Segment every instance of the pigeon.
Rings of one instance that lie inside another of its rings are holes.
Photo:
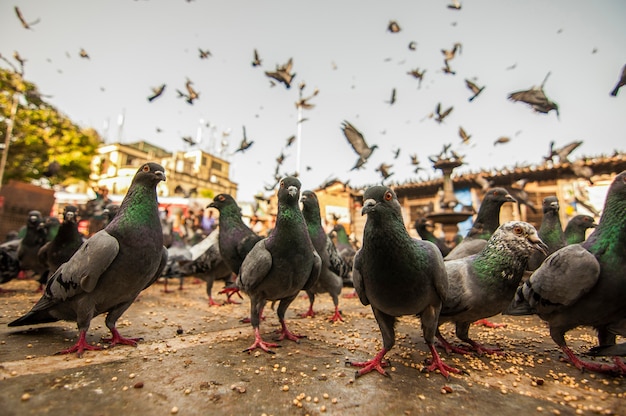
[[[351,170],[357,169],[361,167],[367,160],[375,149],[379,146],[375,144],[370,147],[365,141],[364,137],[361,132],[356,129],[352,124],[345,120],[342,124],[342,130],[346,138],[355,151],[359,156],[356,164]]]
[[[230,269],[223,259],[219,247],[220,226],[218,228],[203,239],[189,248],[191,255],[191,263],[182,263],[181,268],[183,274],[196,276],[206,282],[206,291],[208,298],[209,306],[220,306],[212,297],[212,288],[215,280],[225,280],[226,284],[225,289],[232,287],[232,273]],[[227,303],[232,303],[227,293]]]
[[[293,61],[291,57],[286,64],[281,66],[277,65],[276,71],[266,71],[265,74],[266,76],[284,84],[287,89],[291,88],[291,83],[296,75],[295,73],[291,73],[293,65]]]
[[[381,163],[375,170],[379,172],[381,176],[383,181],[387,179],[395,173],[389,171],[389,169],[393,167],[394,166],[385,163]]]
[[[537,207],[531,199],[527,191],[525,191],[525,187],[529,180],[523,177],[515,182],[507,189],[510,193],[516,200],[518,204],[518,208],[522,205],[526,205],[533,213],[537,213]]]
[[[609,95],[613,96],[617,96],[619,90],[622,86],[626,85],[626,64],[622,69],[621,75],[619,81]]]
[[[356,252],[349,240],[345,227],[342,224],[338,223],[333,226],[332,234],[335,236],[337,241],[335,245],[340,255],[348,264],[352,264],[353,259]]]
[[[498,144],[504,144],[510,142],[511,139],[510,138],[505,136],[502,136],[498,138],[494,141],[494,146],[496,146]]]
[[[384,102],[390,103],[388,104],[393,105],[396,101],[396,88],[393,88],[391,94],[390,100]]]
[[[44,220],[40,212],[36,210],[29,211],[25,229],[25,233],[19,244],[17,251],[17,258],[19,262],[21,270],[31,270],[36,274],[41,276],[46,271],[47,266],[41,263],[38,256],[39,251],[47,241],[47,234]]]
[[[442,123],[445,118],[450,114],[453,109],[453,107],[452,106],[442,112],[441,109],[441,103],[438,103],[438,104],[435,111],[436,118],[435,119],[438,123]]]
[[[559,202],[556,196],[549,196],[543,199],[543,216],[539,231],[539,236],[548,248],[546,254],[538,253],[534,253],[528,264],[528,270],[536,270],[541,264],[547,256],[566,246],[566,241],[559,215]]]
[[[460,54],[461,52],[462,47],[461,43],[456,42],[453,46],[452,49],[448,50],[442,49],[441,51],[444,56],[444,60],[447,66],[447,61],[451,60],[455,57],[457,50]]]
[[[321,222],[320,209],[318,199],[315,193],[311,191],[303,191],[301,197],[302,207],[302,211],[312,243],[321,260],[321,268],[319,277],[316,283],[310,288],[306,290],[309,300],[309,310],[300,316],[305,317],[313,317],[315,314],[313,308],[316,293],[329,293],[332,299],[335,308],[334,315],[330,318],[330,322],[343,321],[338,304],[338,299],[343,286],[343,278],[337,273],[341,272],[335,268],[343,262],[330,238],[325,232]],[[335,265],[331,260],[331,256],[335,256]]]
[[[212,55],[210,51],[208,50],[204,50],[200,48],[198,48],[199,54],[200,59],[207,59]]]
[[[452,0],[452,3],[447,5],[447,8],[455,10],[461,10],[462,6],[460,2],[457,0]]]
[[[63,263],[67,262],[83,243],[85,239],[78,229],[78,208],[73,205],[68,205],[64,208],[63,215],[63,222],[59,227],[55,237],[50,241],[44,244],[38,251],[38,256],[41,263],[47,266],[46,277],[41,280],[42,285],[47,282],[47,277],[55,272]]]
[[[409,50],[414,51],[417,49],[417,42],[413,41],[410,41],[408,45]]]
[[[534,111],[547,114],[550,110],[555,110],[558,119],[559,115],[559,106],[554,102],[549,100],[545,94],[543,88],[551,72],[549,72],[542,83],[539,87],[535,86],[531,87],[531,89],[510,93],[508,98],[513,101],[520,101],[528,104],[532,107]]]
[[[407,73],[407,74],[412,76],[417,79],[418,79],[418,88],[421,88],[421,86],[423,79],[424,75],[426,71],[425,69],[420,72],[419,67],[408,72]]]
[[[499,226],[500,210],[502,205],[507,202],[517,202],[505,188],[491,188],[485,195],[480,206],[472,227],[462,242],[455,247],[445,258],[446,261],[462,258],[480,252],[485,246],[487,241]]]
[[[261,66],[262,62],[262,61],[259,56],[257,49],[254,49],[253,54],[253,58],[252,65],[253,67],[260,66]]]
[[[179,90],[176,90],[179,98],[182,97],[186,99],[185,101],[190,104],[193,105],[194,101],[199,98],[199,92],[196,91],[193,87],[193,82],[189,79],[187,79],[185,85],[187,92],[188,93],[184,93]]]
[[[450,260],[445,262],[449,285],[447,294],[439,316],[439,324],[454,322],[456,327],[456,336],[468,344],[479,353],[494,353],[498,350],[486,348],[470,338],[468,332],[472,322],[499,314],[508,307],[517,289],[526,269],[529,256],[535,251],[545,252],[547,246],[541,241],[536,230],[532,225],[522,221],[510,221],[498,227],[488,241],[486,246],[477,254],[455,260]],[[462,348],[454,347],[446,341],[438,329],[437,338],[446,350],[464,354],[469,352]]]
[[[422,217],[417,219],[414,224],[414,228],[422,240],[429,241],[436,245],[444,257],[448,255],[451,250],[452,249],[445,244],[445,239],[437,237],[433,234],[434,225],[431,221],[427,219]]]
[[[82,58],[86,59],[90,59],[90,57],[86,50],[83,48],[81,48],[79,52],[79,56]]]
[[[469,141],[471,137],[471,135],[468,135],[464,129],[460,126],[459,129],[459,135],[462,140],[463,143],[465,144],[469,144]]]
[[[214,208],[218,210],[220,214],[219,219],[219,228],[220,230],[218,242],[221,255],[224,262],[233,274],[238,275],[242,264],[245,258],[256,244],[262,237],[258,235],[243,222],[241,215],[241,209],[232,196],[227,194],[218,194],[207,207]],[[231,292],[237,288],[227,290],[227,292]]]
[[[565,240],[567,245],[574,244],[582,243],[586,238],[586,230],[590,228],[596,228],[597,226],[593,217],[588,215],[581,214],[575,216],[569,220],[567,224],[564,232]]]
[[[167,249],[168,254],[167,261],[163,269],[160,277],[164,277],[164,285],[163,292],[168,293],[172,292],[168,288],[168,280],[171,278],[180,278],[179,290],[183,290],[184,277],[190,275],[188,264],[191,262],[192,254],[189,248],[179,234],[176,233],[172,235],[170,244],[163,244]],[[164,231],[164,242],[167,241],[167,235]],[[161,221],[162,229],[164,226],[163,221]],[[211,297],[209,292],[209,297],[212,301]]]
[[[162,95],[166,87],[166,84],[162,84],[161,86],[155,87],[152,88],[153,94],[147,98],[149,102],[151,102]]]
[[[471,90],[473,94],[468,100],[471,102],[484,90],[485,86],[481,87],[479,87],[474,83],[471,81],[467,79],[465,79],[466,86]]]
[[[238,148],[239,149],[236,149],[234,153],[240,152],[244,152],[255,142],[253,141],[248,141],[248,138],[247,138],[245,126],[242,126],[243,130],[243,137]]]
[[[80,334],[77,344],[59,353],[66,354],[75,352],[80,356],[87,350],[98,350],[103,347],[87,344],[86,335],[92,318],[107,312],[105,323],[111,332],[110,345],[122,344],[135,346],[138,340],[121,336],[116,327],[117,320],[131,305],[142,290],[154,283],[161,274],[167,259],[167,251],[163,244],[163,238],[159,218],[156,185],[166,179],[163,167],[156,163],[150,162],[142,165],[133,178],[128,191],[115,218],[102,230],[90,237],[68,261],[59,267],[49,279],[44,293],[29,313],[7,324],[12,327],[45,323],[61,320],[76,321]]]
[[[548,323],[551,337],[573,365],[581,370],[585,369],[590,371],[626,374],[626,365],[616,357],[614,366],[581,360],[567,345],[565,338],[566,332],[579,326],[594,327],[598,332],[599,347],[615,344],[615,328],[626,318],[626,308],[624,302],[626,295],[626,281],[623,276],[626,262],[626,171],[622,171],[613,180],[609,187],[599,224],[585,242],[566,246],[549,256],[523,285],[519,287],[507,313],[513,315],[538,314],[540,318]]]
[[[549,161],[553,162],[553,157],[557,156],[559,160],[559,163],[569,163],[568,156],[581,145],[583,144],[583,141],[574,141],[567,144],[559,148],[554,149],[555,142],[551,140],[550,145],[550,151],[548,156],[543,158],[546,162]]]
[[[0,284],[6,283],[19,276],[20,269],[19,261],[17,257],[17,252],[21,239],[14,239],[0,244]],[[6,292],[4,289],[0,288],[0,293]]]
[[[399,25],[395,20],[391,20],[388,25],[388,26],[387,30],[392,33],[397,33],[402,30],[401,29]]]
[[[385,186],[372,186],[364,192],[362,214],[367,216],[363,237],[363,246],[357,253],[354,261],[353,274],[354,285],[362,305],[370,305],[383,336],[383,347],[373,359],[365,362],[349,362],[350,365],[362,368],[355,374],[358,377],[375,370],[384,375],[389,376],[384,367],[389,366],[389,362],[383,360],[385,355],[395,344],[395,323],[397,317],[405,315],[416,315],[420,317],[425,340],[432,354],[432,363],[426,370],[431,371],[438,369],[443,376],[447,378],[450,372],[461,372],[442,362],[434,346],[434,341],[440,309],[448,291],[448,282],[442,255],[434,244],[427,241],[412,239],[405,228],[400,204],[393,190]]]
[[[277,312],[281,327],[279,341],[286,338],[296,342],[302,337],[289,331],[284,318],[285,312],[301,290],[309,290],[316,282],[321,270],[321,260],[314,248],[309,236],[304,218],[298,205],[301,185],[297,178],[289,176],[280,181],[278,192],[278,208],[275,227],[267,237],[256,244],[244,259],[236,282],[238,287],[250,297],[251,313],[251,323],[254,330],[255,339],[253,344],[245,350],[249,352],[257,348],[272,354],[271,348],[279,345],[263,341],[259,328],[261,312],[267,300],[280,301]]]
[[[32,26],[38,23],[39,23],[40,19],[37,19],[31,22],[27,22],[20,10],[16,5],[14,8],[15,12],[23,27],[23,28],[32,30]]]

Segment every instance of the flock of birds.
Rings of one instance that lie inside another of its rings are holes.
[[[93,317],[102,314],[111,333],[110,345],[136,345],[138,339],[122,337],[115,324],[142,291],[166,274],[203,274],[226,279],[227,297],[244,292],[250,300],[250,322],[255,336],[247,352],[257,349],[270,353],[280,344],[264,340],[260,328],[265,304],[278,302],[279,338],[297,342],[302,336],[289,330],[285,317],[287,309],[302,290],[308,294],[311,306],[305,316],[313,316],[314,294],[329,293],[336,307],[331,321],[343,321],[337,300],[343,286],[353,286],[363,305],[370,305],[381,332],[384,346],[370,361],[348,363],[358,368],[357,377],[374,370],[387,376],[385,354],[395,345],[395,319],[406,314],[420,316],[423,335],[433,357],[426,371],[438,371],[445,377],[461,371],[441,361],[436,342],[448,353],[503,353],[480,344],[469,336],[471,324],[502,313],[513,315],[536,314],[549,324],[550,336],[576,368],[611,374],[626,375],[626,364],[616,355],[624,355],[624,344],[616,345],[616,336],[626,336],[626,282],[623,271],[626,266],[626,170],[616,176],[610,186],[599,222],[588,216],[574,217],[563,231],[558,214],[559,206],[555,196],[543,200],[543,219],[539,231],[524,221],[499,222],[500,207],[515,200],[505,188],[488,188],[472,228],[451,252],[432,233],[432,224],[422,218],[414,225],[422,239],[411,238],[403,221],[400,202],[392,188],[382,185],[371,186],[363,195],[362,215],[367,216],[360,250],[353,251],[341,227],[336,227],[337,243],[333,242],[322,226],[319,203],[314,191],[302,191],[299,179],[289,176],[279,181],[276,224],[266,238],[256,234],[243,222],[241,209],[231,195],[218,194],[208,207],[219,210],[219,228],[190,249],[173,243],[166,249],[156,192],[157,183],[166,179],[163,166],[148,162],[139,168],[123,201],[104,229],[84,241],[76,229],[74,209],[68,207],[55,238],[37,252],[46,260],[49,273],[43,295],[28,313],[10,322],[8,326],[25,326],[64,320],[77,322],[79,337],[76,344],[60,353],[78,353],[103,347],[87,343],[85,336]],[[614,365],[582,360],[567,346],[564,334],[579,325],[597,329],[599,345],[588,352],[592,355],[615,354]],[[446,322],[454,323],[461,346],[450,344],[438,329]],[[17,244],[18,260],[23,259],[31,238],[29,233]],[[41,227],[41,221],[29,218],[29,222]],[[595,229],[586,239],[587,228]],[[58,257],[62,246],[65,258]]]

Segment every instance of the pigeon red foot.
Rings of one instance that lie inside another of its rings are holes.
[[[86,331],[80,331],[79,339],[75,345],[67,349],[60,351],[55,354],[59,355],[70,354],[76,352],[78,357],[82,357],[84,351],[86,350],[93,351],[97,350],[101,350],[102,348],[101,346],[91,345],[86,342]]]

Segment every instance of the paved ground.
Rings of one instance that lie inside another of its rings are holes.
[[[193,415],[219,414],[256,415],[300,415],[311,414],[371,415],[458,414],[470,415],[569,414],[626,414],[625,379],[584,373],[559,360],[562,355],[549,338],[545,325],[536,317],[517,318],[497,316],[492,321],[508,323],[504,329],[472,328],[471,333],[478,341],[503,348],[506,355],[476,357],[441,354],[446,362],[466,372],[447,380],[438,374],[425,374],[420,371],[429,354],[423,341],[418,318],[404,317],[397,324],[397,344],[388,356],[393,366],[390,379],[373,372],[354,380],[354,369],[345,366],[345,360],[368,360],[380,346],[380,334],[370,309],[362,306],[358,300],[342,298],[340,305],[346,322],[331,324],[326,320],[333,308],[328,295],[319,296],[316,302],[317,317],[301,319],[295,315],[306,311],[308,300],[299,297],[286,313],[292,331],[308,335],[300,344],[285,340],[275,354],[241,352],[253,342],[250,325],[238,322],[248,314],[248,304],[207,307],[204,284],[187,277],[184,290],[165,294],[161,283],[147,289],[119,321],[121,334],[145,338],[137,348],[121,346],[108,350],[85,353],[84,357],[52,355],[76,341],[75,323],[60,322],[29,328],[8,328],[5,324],[28,310],[38,298],[35,281],[17,280],[2,286],[13,292],[0,294],[0,411],[4,415],[64,415],[68,414],[101,415],[168,414]],[[584,351],[596,341],[591,330],[571,331],[568,341],[576,351]],[[88,339],[97,343],[101,337],[109,335],[101,316],[93,320]],[[278,324],[274,312],[267,311],[268,319],[260,326],[265,338],[270,339]],[[217,294],[223,283],[217,282],[214,287],[215,299],[222,299]],[[444,335],[453,340],[451,327],[444,326]]]

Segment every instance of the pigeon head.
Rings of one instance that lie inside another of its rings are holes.
[[[543,199],[543,213],[554,212],[554,213],[558,212],[559,208],[559,203],[557,197],[553,196],[550,196]]]
[[[506,244],[512,244],[539,251],[545,255],[547,255],[547,245],[539,238],[538,233],[534,226],[526,222],[520,221],[510,221],[501,225],[494,234],[493,238]],[[532,251],[528,249],[528,255],[529,257]]]
[[[236,204],[236,202],[232,196],[227,194],[218,194],[210,204],[205,207],[208,208],[214,208],[220,210],[224,207],[232,204]]]
[[[596,228],[597,224],[592,216],[586,215],[582,215],[582,214],[574,217],[569,221],[572,222],[577,225],[581,227],[588,228]]]
[[[132,182],[138,182],[153,186],[155,186],[158,182],[166,180],[165,172],[164,168],[160,165],[153,162],[149,162],[142,165],[138,170]]]
[[[38,226],[43,224],[43,218],[40,211],[35,210],[31,210],[28,214],[27,224],[31,226],[38,227]]]
[[[303,204],[304,205],[311,205],[314,203],[318,203],[318,199],[315,193],[307,190],[307,191],[302,192],[302,196],[301,196],[300,200]]]
[[[492,188],[488,190],[484,198],[483,204],[485,200],[490,200],[494,201],[499,202],[503,204],[507,202],[517,202],[517,200],[512,196],[510,194],[506,189],[497,187],[496,188]]]
[[[297,202],[299,199],[299,195],[301,187],[300,181],[294,177],[290,176],[282,179],[279,184],[278,197],[279,201],[283,201],[292,200]]]
[[[72,205],[68,205],[64,208],[63,217],[63,221],[66,222],[77,222],[77,214],[78,210],[76,206]]]
[[[377,214],[385,212],[391,212],[401,217],[401,207],[395,193],[391,188],[384,186],[372,186],[366,190],[363,197],[364,201],[362,211],[362,215],[368,215]]]

